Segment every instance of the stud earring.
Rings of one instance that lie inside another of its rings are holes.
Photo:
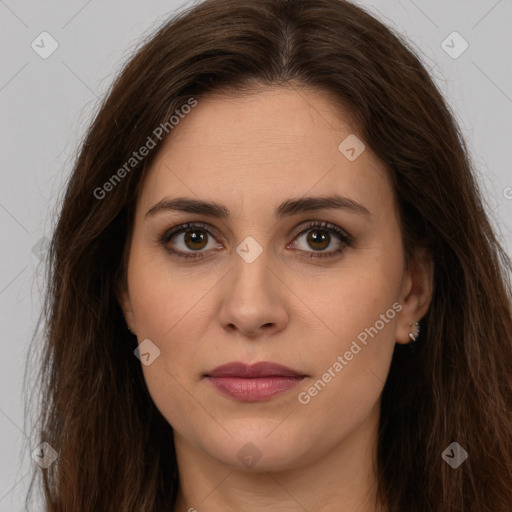
[[[411,326],[415,326],[412,332],[409,333],[410,343],[412,343],[416,342],[420,332],[420,324],[417,322],[413,323],[409,323],[408,325]]]

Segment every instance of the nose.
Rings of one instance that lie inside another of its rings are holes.
[[[265,251],[254,261],[249,263],[237,256],[231,274],[222,291],[224,298],[220,307],[218,318],[223,329],[232,333],[238,331],[242,336],[257,339],[275,334],[286,328],[289,316],[288,303],[290,292],[278,275],[276,270],[271,268]]]

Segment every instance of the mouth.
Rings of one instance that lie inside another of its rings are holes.
[[[217,391],[236,400],[246,402],[255,402],[267,400],[283,393],[295,387],[308,376],[282,365],[268,362],[261,362],[251,365],[239,362],[233,362],[218,367],[203,376]]]

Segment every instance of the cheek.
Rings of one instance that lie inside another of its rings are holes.
[[[131,299],[139,336],[162,341],[163,345],[174,339],[179,340],[183,339],[182,333],[184,329],[189,334],[184,337],[189,340],[194,339],[191,331],[199,327],[197,320],[205,315],[205,295],[215,285],[216,279],[210,273],[194,276],[191,271],[184,268],[179,269],[162,250],[151,251],[142,249],[133,251],[128,274]]]
[[[138,344],[148,339],[159,349],[159,356],[149,365],[141,365],[146,384],[155,404],[169,422],[184,412],[181,405],[190,402],[190,396],[185,393],[183,386],[187,387],[199,369],[194,363],[202,337],[199,332],[203,328],[200,322],[209,323],[200,301],[205,292],[201,293],[196,286],[189,286],[195,282],[170,273],[170,266],[160,262],[161,258],[146,258],[141,250],[138,254],[134,253],[130,262],[129,277],[131,300],[137,328]]]
[[[399,287],[399,277],[375,267],[360,265],[362,267],[346,269],[338,274],[336,280],[321,281],[321,293],[309,294],[307,303],[310,308],[310,330],[315,347],[310,347],[310,352],[316,355],[317,360],[322,360],[325,364],[331,360],[333,355],[337,356],[349,350],[353,340],[359,340],[362,347],[366,339],[367,343],[365,352],[379,350],[379,346],[386,344],[394,337],[397,310],[401,308],[396,303]],[[378,343],[370,343],[374,338]]]
[[[342,275],[335,285],[331,284],[322,295],[322,306],[318,314],[327,325],[321,339],[313,337],[306,350],[313,362],[314,377],[301,389],[303,393],[298,401],[307,411],[312,423],[312,431],[317,435],[333,435],[332,425],[338,425],[340,429],[349,429],[361,422],[376,405],[386,380],[395,344],[395,331],[397,315],[402,306],[397,301],[400,277],[398,270],[386,269],[360,260],[360,268],[355,266]],[[330,416],[330,421],[325,421],[326,412]]]
[[[133,279],[133,290],[137,290],[136,298],[132,302],[136,318],[139,343],[148,338],[158,347],[159,355],[150,366],[142,365],[143,375],[149,392],[155,405],[173,428],[183,430],[190,428],[186,420],[191,416],[197,417],[202,414],[197,401],[190,398],[196,393],[194,386],[199,378],[201,368],[197,365],[197,356],[204,337],[201,333],[209,323],[207,317],[201,314],[201,296],[194,287],[185,287],[183,292],[177,282],[164,277],[153,266],[153,270],[141,273],[138,277]]]
[[[379,399],[387,377],[395,344],[394,337],[394,329],[395,321],[391,317],[395,311],[391,309],[388,318],[389,324],[379,319],[381,309],[377,308],[372,311],[366,311],[357,318],[353,316],[344,328],[342,334],[332,343],[314,351],[316,372],[305,386],[300,389],[296,399],[303,418],[308,425],[305,442],[314,442],[320,451],[328,448],[333,439],[342,439],[360,427],[371,412],[379,409]]]
[[[375,390],[385,382],[395,344],[396,311],[401,307],[390,295],[388,301],[384,301],[381,295],[378,301],[370,296],[359,302],[359,308],[352,308],[353,301],[345,309],[341,298],[338,303],[337,316],[332,316],[331,328],[329,334],[323,336],[324,341],[315,336],[307,351],[310,357],[314,353],[314,363],[315,377],[327,385],[319,384],[321,390],[328,387],[334,391],[333,395],[323,392],[325,399],[341,401],[364,393],[368,386]]]

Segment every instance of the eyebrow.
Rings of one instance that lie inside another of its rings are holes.
[[[342,210],[368,217],[372,216],[370,211],[363,205],[351,199],[336,194],[318,197],[304,197],[296,199],[289,199],[280,204],[275,210],[275,217],[278,219],[300,213],[326,209],[333,209]],[[224,219],[230,216],[229,210],[226,206],[214,202],[182,197],[178,197],[172,199],[164,198],[148,210],[145,215],[146,218],[151,217],[159,213],[170,211],[179,211],[191,213],[200,214],[211,217]]]

